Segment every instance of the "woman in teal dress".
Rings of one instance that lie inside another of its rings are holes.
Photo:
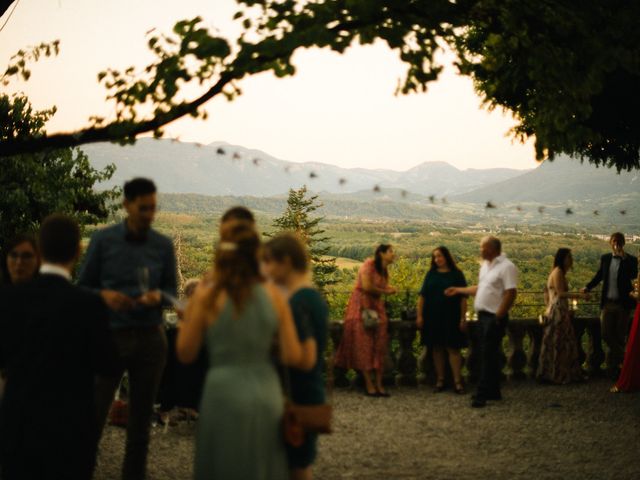
[[[437,377],[435,391],[440,392],[444,390],[445,372],[445,350],[448,354],[454,380],[454,391],[459,394],[465,393],[461,373],[462,361],[460,349],[466,346],[466,326],[465,319],[467,304],[466,296],[448,297],[444,295],[445,288],[454,287],[463,287],[467,285],[464,275],[455,263],[448,249],[444,246],[440,246],[432,251],[431,267],[425,277],[418,299],[416,324],[421,333],[422,342],[432,353]]]
[[[304,358],[313,358],[311,369],[306,371],[296,368],[291,368],[284,374],[289,380],[291,400],[296,403],[306,405],[321,404],[325,402],[325,387],[322,373],[324,369],[323,354],[326,348],[328,332],[328,307],[320,293],[312,287],[309,271],[308,255],[302,242],[292,234],[282,234],[266,243],[264,251],[265,270],[268,277],[289,294],[289,300],[299,339],[302,343]],[[287,453],[292,480],[309,480],[312,476],[311,468],[317,453],[317,434],[306,432],[304,442],[300,447],[287,446]]]
[[[288,472],[281,427],[283,408],[283,396],[277,373],[271,361],[270,352],[274,337],[278,339],[281,362],[286,365],[303,366],[304,356],[286,300],[276,287],[263,283],[259,271],[257,254],[261,243],[253,225],[245,221],[232,221],[224,224],[221,229],[221,239],[216,251],[214,273],[206,277],[197,288],[184,313],[184,323],[178,335],[176,350],[179,361],[187,363],[197,359],[202,343],[206,343],[210,365],[205,381],[197,428],[194,476],[196,480],[277,480],[287,478]]]

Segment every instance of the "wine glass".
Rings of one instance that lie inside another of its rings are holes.
[[[142,295],[148,292],[150,287],[149,282],[149,268],[145,266],[137,268],[137,273],[138,285],[140,289]]]

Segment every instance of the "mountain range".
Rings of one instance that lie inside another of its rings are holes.
[[[103,186],[120,185],[127,179],[137,176],[148,176],[154,179],[160,191],[168,193],[188,193],[210,195],[249,195],[261,197],[282,194],[306,184],[313,191],[339,194],[370,190],[375,186],[399,189],[423,195],[449,196],[468,192],[522,175],[526,171],[506,168],[460,170],[445,162],[425,162],[409,170],[401,172],[388,169],[347,169],[324,163],[311,162],[299,163],[277,159],[261,151],[219,142],[207,145],[143,138],[130,147],[104,143],[82,146],[93,166],[99,169],[113,162],[117,168],[115,176]]]
[[[544,224],[548,222],[599,225],[618,225],[637,230],[640,220],[640,172],[618,172],[561,156],[532,170],[498,169],[478,169],[460,170],[444,162],[425,162],[409,170],[400,172],[389,169],[348,169],[317,162],[296,163],[277,159],[263,152],[221,142],[203,145],[145,138],[130,146],[96,144],[83,147],[94,167],[101,168],[111,163],[117,166],[115,176],[103,186],[120,185],[136,175],[154,178],[162,195],[163,208],[172,211],[218,212],[224,206],[240,203],[266,213],[282,211],[288,189],[307,185],[310,191],[318,193],[324,205],[320,214],[339,217],[418,219],[440,222],[457,221],[482,224],[488,222]]]

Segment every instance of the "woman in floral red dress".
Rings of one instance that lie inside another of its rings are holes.
[[[388,322],[382,294],[394,294],[397,290],[388,284],[388,266],[395,260],[395,254],[391,245],[383,244],[377,247],[374,258],[366,260],[359,270],[355,288],[346,307],[342,340],[336,352],[335,365],[347,369],[352,368],[361,372],[364,379],[367,396],[389,396],[382,384],[382,376],[384,364],[384,359],[388,345]],[[363,321],[363,311],[368,309],[373,310],[377,313],[378,323],[374,328],[365,328]],[[372,376],[375,371],[375,384]]]

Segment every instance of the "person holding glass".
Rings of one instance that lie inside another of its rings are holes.
[[[436,375],[435,393],[443,391],[445,387],[445,351],[448,355],[453,375],[455,393],[461,394],[465,392],[461,373],[462,365],[462,358],[460,349],[466,346],[466,323],[467,297],[463,295],[457,296],[445,296],[444,291],[450,287],[467,287],[464,275],[457,266],[449,250],[444,245],[433,250],[431,257],[431,267],[426,275],[418,297],[416,326],[421,332],[422,343],[432,352]]]
[[[395,253],[392,246],[388,244],[381,244],[376,249],[374,258],[367,259],[359,270],[355,288],[351,295],[346,308],[342,341],[338,347],[335,358],[336,366],[348,369],[352,368],[361,372],[365,383],[365,395],[375,397],[389,397],[383,386],[382,377],[384,366],[384,360],[388,346],[388,323],[383,296],[396,293],[396,289],[389,284],[389,276],[388,267],[395,261]],[[366,325],[366,319],[373,319],[372,326]],[[375,372],[375,384],[371,374]]]
[[[151,420],[154,403],[166,360],[167,343],[162,314],[163,306],[170,306],[170,299],[177,297],[176,262],[172,240],[151,228],[157,208],[156,188],[152,180],[136,178],[124,184],[124,206],[127,216],[124,221],[95,232],[89,245],[78,283],[100,293],[110,310],[110,326],[123,366],[120,374],[112,377],[99,377],[96,383],[96,399],[98,420],[103,427],[124,370],[128,371],[129,385],[127,435],[122,475],[123,480],[145,479]]]

